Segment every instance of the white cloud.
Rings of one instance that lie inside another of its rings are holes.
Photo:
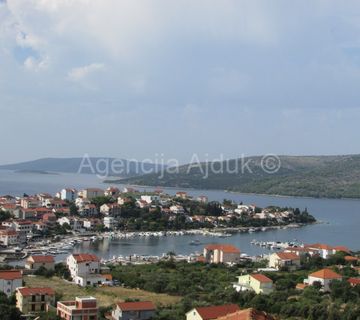
[[[72,81],[79,81],[89,76],[89,75],[102,70],[105,68],[105,65],[101,63],[93,63],[88,65],[71,69],[68,74],[68,79]]]
[[[49,64],[49,59],[50,58],[46,57],[42,59],[40,58],[38,59],[32,56],[29,56],[24,62],[24,66],[27,70],[38,71],[43,70],[48,68]]]

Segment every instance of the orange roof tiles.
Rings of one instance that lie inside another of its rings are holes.
[[[155,310],[156,308],[154,304],[152,302],[148,301],[142,301],[138,302],[127,302],[117,303],[117,306],[123,311],[131,311],[150,310]]]
[[[82,262],[87,262],[92,261],[96,262],[100,260],[99,259],[96,255],[90,254],[73,254],[74,259],[79,263]]]
[[[248,308],[250,309],[241,310],[231,314],[230,314],[216,319],[219,320],[273,320],[274,318],[266,313],[252,308]]]
[[[22,288],[18,288],[18,290],[23,296],[40,295],[55,295],[55,291],[51,288],[50,287],[38,288],[32,288],[24,287]]]
[[[203,320],[207,320],[216,319],[223,316],[233,313],[240,310],[239,306],[234,304],[230,304],[226,305],[214,306],[205,307],[201,307],[195,308],[196,310]]]
[[[272,282],[272,280],[266,276],[262,274],[251,274],[250,276],[258,281],[263,283],[267,283]]]
[[[287,252],[280,252],[276,253],[279,258],[283,260],[298,260],[300,259],[299,256],[298,257],[295,253]]]
[[[358,257],[350,256],[346,256],[344,257],[345,261],[350,262],[357,261],[360,259]]]
[[[205,247],[206,250],[212,250],[210,251],[217,250],[222,251],[226,253],[236,253],[240,254],[240,250],[234,246],[233,245],[225,244],[210,244]]]
[[[54,257],[49,255],[34,255],[32,256],[31,256],[27,259],[31,259],[36,263],[53,263],[54,261]]]
[[[305,289],[308,285],[303,283],[299,283],[296,285],[296,289],[301,290]]]
[[[348,281],[351,285],[356,286],[356,285],[360,285],[360,278],[349,278]]]
[[[326,244],[322,244],[318,243],[316,244],[306,245],[305,247],[320,249],[325,250],[330,250],[335,249],[331,246]]]
[[[310,274],[309,276],[322,279],[340,279],[343,277],[330,269],[323,269],[316,272]]]
[[[334,250],[344,252],[346,253],[350,253],[350,249],[345,246],[336,246],[332,249],[336,249]]]
[[[9,280],[22,279],[22,275],[21,271],[17,270],[3,270],[1,271],[0,272],[0,279],[7,280]]]

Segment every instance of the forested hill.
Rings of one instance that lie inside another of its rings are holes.
[[[244,159],[236,159],[223,162],[186,165],[177,168],[178,173],[164,173],[164,178],[159,178],[159,174],[150,174],[117,181],[123,183],[154,186],[166,186],[182,188],[186,187],[208,189],[217,189],[250,193],[295,196],[323,197],[334,198],[360,198],[360,155],[345,155],[343,156],[279,156],[281,165],[279,170],[273,173],[266,172],[261,168],[264,163],[261,157],[251,157]],[[212,172],[210,168],[220,169],[226,165],[229,169],[222,172]],[[245,161],[252,172],[246,169],[240,170]],[[207,178],[203,178],[206,171],[210,172]],[[269,168],[275,166],[270,161]],[[239,169],[234,173],[237,165]]]

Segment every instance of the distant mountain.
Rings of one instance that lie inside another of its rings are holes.
[[[150,174],[121,180],[122,183],[157,186],[166,186],[182,188],[186,187],[208,189],[218,189],[248,193],[281,195],[338,198],[360,198],[360,155],[345,155],[341,156],[279,156],[281,165],[278,171],[276,160],[267,162],[261,157],[251,157],[243,159],[236,159],[223,162],[203,163],[195,165],[190,164],[178,167],[178,173],[165,173],[163,178],[159,178],[159,174]],[[226,164],[229,169],[219,173],[212,172],[210,168],[219,169]],[[203,179],[204,172],[210,171],[208,177]],[[251,172],[244,166],[247,162]],[[262,170],[264,166],[268,166],[267,171]],[[273,170],[277,172],[268,173]],[[236,166],[241,169],[236,170]]]
[[[131,161],[123,159],[110,158],[94,157],[90,157],[86,158],[44,158],[36,160],[6,165],[0,165],[0,169],[13,170],[19,172],[43,172],[84,173],[89,174],[93,173],[105,176],[109,176],[130,177],[140,175],[147,173],[160,171],[163,167],[161,165]]]

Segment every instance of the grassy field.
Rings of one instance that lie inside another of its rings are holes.
[[[77,296],[83,296],[90,295],[97,298],[99,306],[107,306],[115,304],[116,302],[123,301],[128,298],[132,299],[147,300],[154,302],[156,304],[167,306],[168,305],[174,304],[180,300],[180,297],[177,297],[164,294],[158,294],[140,290],[123,288],[121,287],[109,287],[87,288],[83,288],[61,279],[57,277],[47,278],[39,276],[25,276],[24,279],[27,287],[51,287],[57,292],[62,294],[62,300],[72,300]]]

